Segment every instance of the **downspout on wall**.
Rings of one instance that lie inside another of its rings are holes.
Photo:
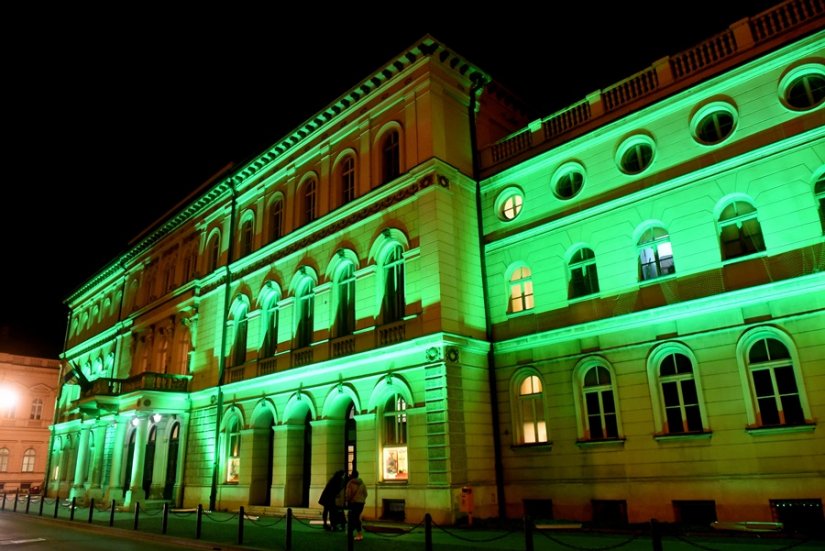
[[[501,454],[501,439],[499,429],[499,422],[498,399],[495,360],[493,345],[493,337],[491,320],[483,235],[482,211],[479,158],[478,151],[476,122],[477,94],[487,83],[486,77],[478,73],[471,75],[473,82],[470,92],[469,111],[470,136],[473,172],[473,178],[476,184],[476,215],[482,285],[482,290],[485,319],[485,329],[486,339],[489,345],[487,356],[488,382],[490,390],[490,398],[494,459],[494,465],[498,513],[500,519],[506,519],[506,501],[505,497],[503,464]]]
[[[221,450],[219,445],[220,441],[220,429],[222,421],[223,397],[222,387],[225,380],[227,323],[224,319],[221,332],[218,362],[219,369],[217,385],[216,418],[214,438],[215,443],[212,470],[212,477],[209,501],[209,509],[214,511],[216,507],[219,463]],[[230,267],[233,261],[233,256],[235,240],[235,223],[237,194],[236,187],[236,182],[233,177],[229,183],[231,195],[229,237],[227,259],[225,271],[224,317],[228,319],[231,294],[231,271]]]

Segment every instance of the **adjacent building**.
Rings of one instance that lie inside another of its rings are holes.
[[[0,493],[25,493],[40,491],[44,482],[49,453],[50,427],[53,423],[55,402],[57,394],[60,362],[56,360],[0,353]]]
[[[126,504],[157,500],[188,506],[314,507],[327,480],[336,470],[357,468],[370,489],[365,516],[453,521],[463,516],[471,492],[475,517],[532,515],[597,522],[748,520],[821,521],[825,479],[825,436],[818,424],[825,409],[825,56],[822,2],[790,1],[731,26],[724,32],[544,118],[532,120],[516,99],[481,70],[430,36],[423,38],[249,163],[220,173],[67,299],[71,317],[64,359],[68,363],[51,447],[50,493]]]

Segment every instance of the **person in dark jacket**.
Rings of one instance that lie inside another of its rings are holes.
[[[330,530],[335,530],[338,520],[341,515],[337,513],[336,497],[341,493],[344,487],[345,478],[345,474],[343,470],[339,470],[331,477],[323,490],[319,499],[319,504],[323,505],[323,524],[325,529]]]
[[[360,478],[357,470],[353,470],[346,488],[346,500],[349,505],[349,523],[355,533],[354,540],[359,541],[363,540],[362,526],[360,517],[364,508],[367,495],[367,487]]]

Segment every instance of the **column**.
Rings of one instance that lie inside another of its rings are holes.
[[[90,426],[83,426],[80,431],[79,441],[77,451],[77,460],[75,464],[74,478],[70,493],[70,497],[84,497],[85,490],[84,486],[86,477],[88,456],[89,456],[89,446]]]
[[[144,466],[145,450],[148,434],[148,419],[145,417],[136,417],[138,423],[136,427],[136,434],[129,489],[123,503],[129,506],[136,501],[142,501],[145,495],[142,486]]]
[[[95,425],[94,438],[94,455],[90,459],[92,462],[91,479],[89,489],[89,495],[98,501],[102,498],[101,482],[103,467],[105,435],[107,427],[107,423],[99,423]]]
[[[125,446],[125,441],[126,429],[128,425],[128,420],[119,417],[114,420],[115,426],[115,435],[111,460],[111,467],[108,485],[107,497],[107,501],[116,500],[122,502],[123,497],[121,471],[123,467],[123,458]]]

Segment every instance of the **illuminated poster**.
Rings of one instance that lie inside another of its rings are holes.
[[[227,470],[227,482],[233,483],[237,483],[239,480],[239,471],[240,457],[230,457],[228,461]]]
[[[407,480],[408,476],[408,466],[407,449],[405,445],[404,447],[385,447],[383,450],[383,464],[384,480]]]

